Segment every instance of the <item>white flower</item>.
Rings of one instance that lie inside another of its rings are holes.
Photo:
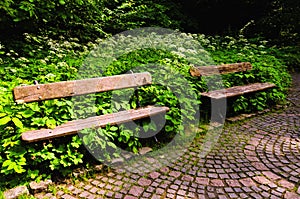
[[[30,61],[26,58],[24,57],[20,57],[19,56],[18,61],[23,62],[28,62]]]
[[[46,65],[47,63],[44,59],[40,59],[40,61],[41,63]]]
[[[65,62],[59,62],[57,65],[60,67],[68,67],[68,64]]]
[[[65,56],[62,54],[57,54],[58,59],[59,58],[63,58]]]

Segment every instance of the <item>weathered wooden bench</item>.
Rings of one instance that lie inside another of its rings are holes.
[[[210,91],[206,92],[202,92],[201,95],[204,96],[217,100],[219,99],[237,96],[243,95],[249,93],[263,90],[277,86],[275,84],[266,82],[267,83],[253,83],[245,85],[232,87],[223,89]],[[202,66],[192,67],[190,70],[191,75],[196,77],[207,76],[222,74],[234,73],[237,72],[244,72],[250,70],[252,70],[252,66],[251,63],[247,62],[241,62],[243,63],[238,63],[228,64],[213,66]]]
[[[204,116],[208,117],[207,113],[209,113],[211,117],[210,120],[216,122],[223,123],[226,115],[227,103],[226,99],[230,97],[236,97],[240,96],[254,92],[261,91],[266,89],[275,87],[275,84],[266,82],[267,83],[252,83],[244,85],[236,86],[214,90],[212,90],[205,92],[201,92],[200,95],[204,97],[203,99],[204,103],[208,99],[211,101],[210,106],[211,111],[207,112],[205,110],[205,105],[204,108]],[[244,62],[238,63],[219,65],[211,66],[198,66],[190,68],[190,72],[192,76],[197,77],[204,77],[216,75],[220,75],[233,73],[240,72],[245,72],[252,69],[252,65],[248,62]],[[216,79],[208,80],[209,81],[213,81]],[[221,79],[217,78],[217,82]],[[205,104],[209,106],[209,104],[203,103]]]
[[[15,87],[13,91],[16,103],[24,103],[47,100],[81,95],[115,90],[129,88],[137,88],[137,87],[151,84],[152,80],[150,73],[146,72],[140,73],[127,74],[79,80],[67,81],[43,84],[39,84]],[[169,109],[169,107],[147,106],[145,107],[139,107],[135,109],[126,110],[109,114],[108,114],[70,121],[67,122],[53,129],[47,129],[33,130],[22,133],[22,140],[29,142],[32,142],[76,134],[86,128],[97,128],[104,127],[107,125],[115,125],[149,117],[153,115],[162,114],[166,113]]]

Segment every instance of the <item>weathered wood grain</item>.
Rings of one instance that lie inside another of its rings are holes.
[[[200,66],[192,67],[190,68],[190,72],[192,76],[206,76],[220,74],[226,74],[231,73],[245,71],[253,69],[251,63],[247,62],[243,62],[241,63],[237,63],[212,66]]]
[[[95,128],[104,127],[109,124],[114,125],[128,122],[148,117],[159,114],[166,113],[170,109],[167,107],[162,107],[148,106],[146,107],[137,109],[133,109],[110,114],[106,114],[104,115],[91,117],[89,118],[70,121],[66,123],[56,127],[55,129],[43,129],[24,132],[22,135],[22,140],[29,142],[34,142],[64,136],[75,134],[82,130],[86,128]]]
[[[32,85],[28,86],[21,86],[15,87],[13,91],[15,100],[18,103],[31,102],[35,101],[39,101],[58,98],[65,97],[101,92],[114,90],[133,87],[151,84],[152,81],[150,73],[146,72],[144,73],[127,74],[121,75],[111,76],[105,77],[95,78],[80,80],[66,81],[53,83]]]
[[[205,92],[201,93],[201,95],[215,99],[219,99],[223,98],[236,96],[257,91],[263,90],[269,88],[275,87],[276,85],[272,83],[253,83],[255,84],[251,84],[242,86],[236,86],[224,89]]]

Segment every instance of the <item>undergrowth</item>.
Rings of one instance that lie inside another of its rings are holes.
[[[109,62],[94,60],[89,52],[97,47],[103,40],[82,44],[75,38],[68,39],[61,37],[55,40],[44,36],[25,34],[23,43],[17,43],[14,48],[8,48],[0,44],[0,73],[1,77],[0,86],[0,146],[1,182],[0,186],[8,188],[20,184],[25,184],[32,180],[41,180],[47,178],[51,178],[53,173],[60,173],[66,175],[79,165],[87,165],[94,161],[82,143],[84,141],[86,145],[101,147],[104,152],[98,160],[107,160],[118,156],[119,148],[136,153],[141,146],[151,146],[154,138],[144,139],[138,139],[135,135],[155,132],[159,129],[158,139],[162,142],[167,142],[171,140],[178,134],[184,134],[184,125],[197,122],[197,112],[195,108],[204,106],[198,92],[208,90],[205,82],[199,78],[194,78],[189,75],[189,68],[194,65],[209,65],[215,63],[251,62],[255,69],[247,72],[224,75],[222,84],[227,87],[255,82],[273,82],[277,87],[269,90],[231,99],[229,103],[228,114],[232,115],[244,112],[251,112],[264,109],[286,99],[286,90],[290,84],[290,76],[287,70],[287,63],[292,64],[292,60],[280,56],[280,49],[269,47],[267,41],[261,40],[249,40],[242,36],[238,38],[226,37],[207,37],[203,35],[181,34],[176,39],[183,45],[174,49],[164,47],[157,49],[151,47],[136,49],[126,52],[126,46],[131,46],[127,36],[116,38],[119,46],[123,41],[124,50]],[[14,102],[12,92],[14,87],[25,84],[29,85],[36,81],[43,83],[71,80],[96,76],[108,76],[130,72],[131,69],[135,72],[149,71],[153,76],[155,84],[139,88],[141,105],[164,105],[171,108],[163,120],[167,122],[162,126],[152,123],[147,119],[139,122],[133,129],[126,126],[109,126],[105,128],[86,133],[93,136],[82,139],[77,135],[75,136],[29,144],[21,142],[21,133],[30,129],[51,128],[68,121],[89,115],[98,115],[117,111],[121,109],[137,108],[137,99],[132,95],[128,104],[128,95],[132,90],[114,92],[98,93],[82,100],[74,98],[59,99],[18,105]],[[146,36],[145,47],[150,40],[160,42],[160,37],[154,33]],[[204,48],[191,49],[196,38]],[[102,137],[101,143],[95,143],[94,135]],[[163,45],[172,46],[174,40],[170,39]],[[104,154],[107,147],[111,148],[114,153]],[[157,70],[159,66],[164,66],[169,70]],[[101,57],[101,47],[93,53],[97,53]],[[181,42],[181,37],[190,39]],[[117,46],[111,46],[113,50]]]

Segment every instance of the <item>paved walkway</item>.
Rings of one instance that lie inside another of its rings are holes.
[[[186,153],[169,166],[165,166],[152,172],[145,174],[134,174],[120,170],[114,170],[105,174],[96,174],[93,178],[86,181],[57,185],[57,192],[44,193],[35,195],[36,197],[65,198],[124,198],[128,199],[141,198],[225,198],[269,198],[273,199],[278,198],[300,198],[300,105],[300,73],[294,76],[294,85],[290,92],[289,97],[292,105],[283,111],[279,111],[258,116],[244,122],[231,125],[226,125],[215,147],[203,158],[198,157],[200,150],[196,142],[192,145]]]

